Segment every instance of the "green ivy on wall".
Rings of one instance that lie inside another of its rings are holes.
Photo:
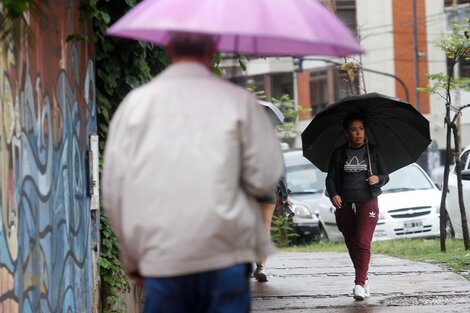
[[[41,13],[40,7],[33,2],[33,0],[0,0],[0,40],[6,43],[3,47],[7,48],[12,44],[18,45],[28,37],[29,31],[24,14],[26,12],[31,12],[31,14],[36,15]]]
[[[75,39],[91,40],[95,43],[96,65],[96,90],[97,100],[98,134],[100,138],[100,151],[102,156],[107,136],[109,122],[122,99],[133,89],[145,83],[151,79],[169,64],[166,53],[161,49],[151,44],[105,36],[106,29],[130,9],[135,6],[138,1],[134,0],[122,0],[118,1],[106,0],[82,0],[81,9],[83,21],[93,20],[93,33],[91,37],[80,35],[74,35]],[[126,307],[120,295],[129,291],[129,283],[118,257],[118,242],[105,217],[101,216],[100,225],[101,251],[99,260],[101,283],[102,312],[126,312]]]
[[[82,11],[87,19],[92,18],[94,34],[91,39],[95,42],[96,52],[96,78],[98,120],[100,140],[103,148],[106,138],[109,122],[118,105],[129,91],[143,84],[148,81],[170,63],[164,50],[151,44],[105,36],[105,32],[109,26],[123,15],[139,1],[133,0],[118,1],[104,0],[83,0]]]
[[[24,12],[26,12],[32,6],[33,2],[33,0],[1,0],[0,2],[3,6],[6,11],[8,16],[12,18],[16,18],[22,16]]]

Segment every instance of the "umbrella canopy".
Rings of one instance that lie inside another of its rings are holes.
[[[259,100],[258,103],[262,105],[265,109],[271,121],[274,126],[282,124],[284,120],[284,116],[282,112],[273,103],[266,101]]]
[[[183,32],[209,34],[217,36],[217,47],[219,52],[236,52],[248,55],[279,56],[299,56],[310,55],[343,56],[363,52],[358,42],[346,26],[335,16],[315,0],[162,0],[144,0],[126,14],[108,29],[107,34],[110,35],[151,42],[160,45],[166,45],[172,32]]]
[[[415,162],[426,149],[431,142],[430,136],[429,123],[412,105],[397,98],[390,97],[377,93],[347,97],[332,105],[317,114],[302,134],[303,155],[323,171],[327,173],[331,156],[335,148],[347,142],[342,123],[344,119],[349,113],[356,112],[362,114],[365,119],[367,140],[377,145],[381,152],[388,171],[392,172],[406,165]]]

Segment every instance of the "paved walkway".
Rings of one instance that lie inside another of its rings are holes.
[[[267,268],[269,281],[265,283],[252,282],[253,312],[287,312],[300,313],[307,312],[338,313],[419,313],[430,312],[434,313],[447,312],[470,313],[470,281],[439,266],[426,263],[414,262],[381,255],[373,255],[369,275],[371,286],[371,297],[363,301],[355,301],[352,297],[354,274],[351,261],[346,253],[283,253],[271,257],[268,261]]]

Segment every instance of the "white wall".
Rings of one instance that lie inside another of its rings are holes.
[[[460,126],[461,144],[461,148],[465,147],[470,145],[470,106],[462,110],[462,115],[460,119]],[[460,94],[457,98],[454,91],[452,94],[452,99],[454,103],[455,100],[456,105],[462,106],[470,103],[470,92],[460,91]]]
[[[253,59],[247,62],[247,66],[246,75],[249,76],[264,74],[270,73],[293,72],[293,63],[291,57],[281,57],[277,58],[273,57],[267,58],[261,58]]]
[[[468,107],[462,111],[461,128],[461,141],[462,147],[470,145],[470,107]],[[462,92],[461,97],[461,105],[465,105],[470,103],[470,92]]]
[[[356,0],[357,12],[357,23],[361,40],[361,45],[366,51],[362,59],[364,68],[366,68],[388,73],[394,75],[394,53],[392,15],[392,0]],[[395,96],[395,79],[381,75],[372,73],[364,72],[365,78],[365,86],[367,92],[377,92],[392,96]]]

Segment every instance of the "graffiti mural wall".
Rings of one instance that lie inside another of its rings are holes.
[[[89,135],[96,132],[94,66],[92,44],[85,42],[67,41],[67,35],[88,32],[79,21],[79,0],[58,0],[52,5],[44,6],[38,15],[28,14],[24,16],[24,22],[30,30],[25,40],[10,44],[0,43],[0,241],[0,313],[92,312],[93,292],[92,256],[91,251],[96,221],[91,218],[87,178],[87,153],[89,142]]]

